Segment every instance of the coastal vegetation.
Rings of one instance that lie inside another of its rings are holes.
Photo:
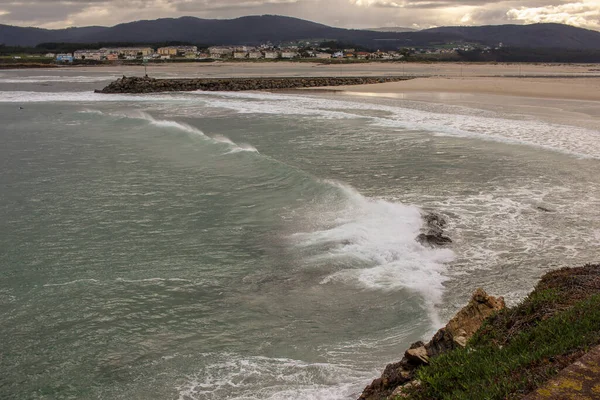
[[[531,294],[517,306],[500,310],[486,320],[464,347],[458,346],[436,357],[430,358],[416,371],[413,382],[404,389],[397,390],[391,398],[423,400],[428,399],[517,399],[533,391],[600,342],[600,265],[587,265],[580,268],[567,268],[551,272],[544,276]]]

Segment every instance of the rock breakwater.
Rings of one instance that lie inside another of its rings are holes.
[[[407,77],[308,77],[253,78],[209,78],[187,79],[158,79],[147,77],[127,77],[123,77],[111,83],[101,90],[96,90],[97,93],[113,94],[118,93],[146,93],[180,91],[236,91],[259,90],[269,90],[335,86],[371,84],[401,81],[411,79]]]

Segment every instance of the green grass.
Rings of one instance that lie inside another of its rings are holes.
[[[561,358],[566,359],[600,342],[600,294],[591,295],[582,300],[577,300],[567,306],[561,288],[540,288],[535,291],[519,306],[504,311],[489,320],[471,340],[466,348],[452,351],[433,359],[428,367],[421,368],[416,374],[423,386],[410,392],[410,399],[454,399],[459,400],[516,398],[533,390],[558,371]]]

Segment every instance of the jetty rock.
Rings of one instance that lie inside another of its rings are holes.
[[[409,385],[414,386],[419,384],[415,379],[415,372],[418,367],[428,364],[430,359],[458,347],[465,347],[468,341],[488,317],[506,307],[503,297],[491,297],[482,289],[477,289],[473,294],[468,304],[464,307],[449,321],[447,325],[439,330],[428,343],[419,342],[413,343],[405,353],[401,361],[387,365],[382,375],[365,388],[358,400],[384,400],[401,395],[402,387]]]
[[[265,77],[249,78],[203,78],[159,79],[148,77],[127,77],[123,76],[100,90],[94,92],[99,93],[113,94],[136,93],[171,92],[196,91],[236,91],[259,90],[273,90],[318,87],[372,84],[401,81],[413,78],[401,76],[375,76],[353,77],[283,77],[269,78]]]

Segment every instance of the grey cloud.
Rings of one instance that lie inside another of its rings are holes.
[[[0,9],[8,13],[2,17],[4,20],[25,21],[34,21],[47,22],[59,20],[63,18],[69,13],[78,12],[86,8],[88,5],[81,2],[73,4],[56,3],[46,3],[33,2],[26,4],[22,4],[10,3],[5,5],[0,2]]]
[[[251,0],[241,1],[229,0],[217,2],[205,0],[200,1],[176,1],[172,2],[178,11],[188,11],[201,12],[217,10],[230,10],[249,9],[265,7],[272,7],[276,8],[278,6],[296,5],[301,0],[271,0],[257,1]]]

